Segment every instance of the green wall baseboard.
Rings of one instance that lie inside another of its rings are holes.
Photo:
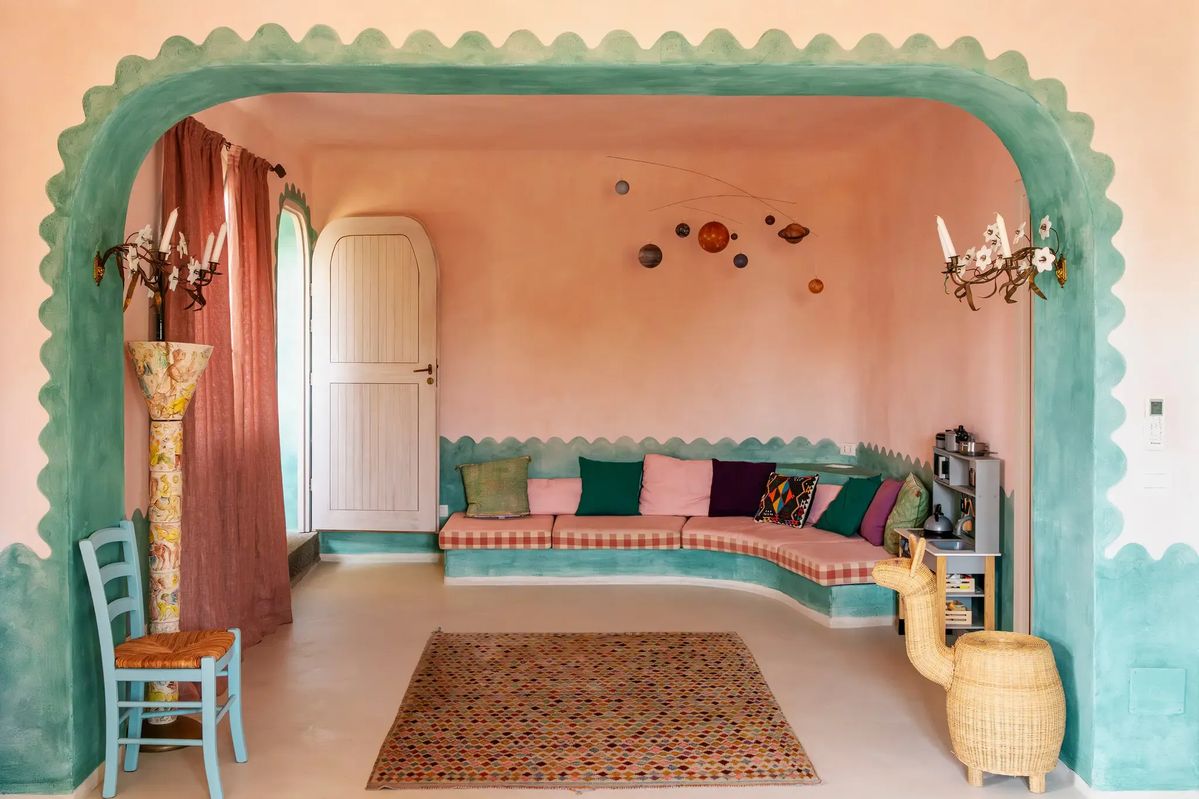
[[[320,551],[322,555],[412,554],[435,554],[439,552],[437,533],[401,532],[333,531],[319,533]]]

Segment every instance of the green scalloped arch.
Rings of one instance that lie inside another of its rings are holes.
[[[293,183],[287,182],[284,186],[278,198],[278,208],[276,219],[283,213],[285,206],[292,205],[303,219],[305,224],[309,255],[310,259],[314,252],[319,231],[312,225],[311,210],[306,194]],[[273,252],[278,253],[278,226],[276,222],[276,234]]]
[[[112,85],[92,88],[84,95],[85,120],[58,139],[64,167],[46,186],[54,209],[39,228],[50,248],[40,272],[53,291],[39,313],[50,335],[41,352],[49,377],[39,396],[50,417],[39,439],[49,459],[37,482],[51,504],[38,529],[53,553],[43,562],[24,550],[0,553],[0,608],[19,597],[30,610],[19,625],[5,625],[0,667],[22,678],[0,696],[0,789],[61,790],[77,785],[99,760],[97,687],[83,580],[72,550],[80,536],[121,516],[121,359],[121,323],[116,283],[95,288],[87,265],[98,244],[117,240],[135,170],[155,140],[179,118],[214,104],[249,95],[297,90],[462,94],[644,94],[879,95],[928,98],[958,105],[987,123],[1006,144],[1024,177],[1034,213],[1052,213],[1067,236],[1073,277],[1066,291],[1050,286],[1050,301],[1036,305],[1034,521],[1038,537],[1036,630],[1053,642],[1067,688],[1069,719],[1064,759],[1089,778],[1095,749],[1095,594],[1098,552],[1118,535],[1123,520],[1105,495],[1125,471],[1125,459],[1110,437],[1125,413],[1110,391],[1124,373],[1124,360],[1107,340],[1124,309],[1111,290],[1125,264],[1111,243],[1122,213],[1105,195],[1113,174],[1112,161],[1091,149],[1092,120],[1068,109],[1062,83],[1031,78],[1024,57],[1011,51],[989,59],[976,39],[963,38],[942,49],[928,36],[913,36],[897,47],[872,34],[848,51],[823,34],[800,48],[783,32],[770,31],[746,49],[726,30],[713,31],[697,45],[672,32],[644,48],[628,32],[612,32],[591,49],[576,34],[563,34],[548,45],[522,30],[497,47],[479,33],[468,33],[448,47],[427,31],[412,34],[397,48],[379,30],[365,30],[347,45],[329,27],[315,27],[297,43],[278,25],[266,25],[247,41],[228,28],[215,29],[202,44],[172,36],[154,59],[123,57]],[[26,646],[46,654],[51,666],[30,670],[14,651]],[[46,642],[44,630],[57,628],[65,600],[71,629],[63,641]],[[1175,546],[1166,556],[1181,565],[1192,549]],[[30,708],[15,697],[38,697]],[[55,692],[71,697],[66,711]]]

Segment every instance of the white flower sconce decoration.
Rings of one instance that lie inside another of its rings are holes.
[[[952,293],[959,300],[965,300],[972,310],[979,310],[976,299],[987,299],[1001,293],[1006,303],[1016,303],[1015,293],[1026,284],[1030,292],[1043,299],[1047,298],[1035,281],[1038,275],[1053,270],[1059,285],[1064,287],[1067,280],[1067,265],[1058,245],[1058,235],[1049,216],[1044,216],[1038,225],[1037,233],[1042,243],[1052,238],[1052,245],[1035,246],[1030,239],[1024,221],[1018,226],[1014,238],[1009,239],[1002,215],[996,214],[995,222],[985,228],[982,247],[968,249],[962,256],[957,254],[943,218],[936,217],[938,233],[945,260],[944,274],[946,293]]]

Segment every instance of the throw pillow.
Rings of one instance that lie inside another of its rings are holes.
[[[524,517],[529,515],[528,486],[528,468],[531,461],[530,455],[476,464],[464,464],[457,467],[462,477],[467,501],[466,516],[472,518],[489,518],[496,519]]]
[[[528,483],[528,492],[530,513],[534,515],[572,515],[576,513],[582,493],[582,482],[580,478],[529,478]]]
[[[813,525],[815,525],[828,507],[841,490],[842,486],[828,483],[818,483],[816,487],[814,495],[809,512],[808,520]]]
[[[885,524],[896,503],[899,494],[904,482],[896,479],[885,479],[876,493],[862,520],[860,533],[862,537],[875,546],[883,546]]]
[[[712,483],[713,465],[711,460],[685,460],[658,454],[647,454],[644,459],[643,482],[640,497],[640,515],[651,515],[708,516]]]
[[[766,463],[714,460],[709,516],[755,516],[768,479],[776,468],[776,463]]]
[[[920,527],[929,514],[931,500],[929,491],[915,474],[909,473],[903,483],[894,506],[885,523],[883,545],[887,552],[898,556],[902,539],[896,528],[905,528]]]
[[[818,475],[781,475],[773,472],[767,480],[765,492],[761,498],[758,510],[754,517],[757,522],[765,522],[793,527],[803,527],[813,501],[818,480]]]
[[[849,478],[836,497],[826,510],[815,526],[819,529],[849,537],[857,534],[862,520],[882,481],[881,476],[866,478]]]
[[[642,462],[612,462],[592,460],[581,456],[579,462],[582,485],[582,492],[576,515],[583,516],[609,515],[618,516],[638,515],[643,466]]]

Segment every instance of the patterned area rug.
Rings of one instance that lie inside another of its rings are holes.
[[[380,751],[367,787],[372,789],[482,787],[591,788],[749,784],[812,784],[820,781],[740,636],[730,633],[460,634],[436,632],[431,636],[392,727]]]

